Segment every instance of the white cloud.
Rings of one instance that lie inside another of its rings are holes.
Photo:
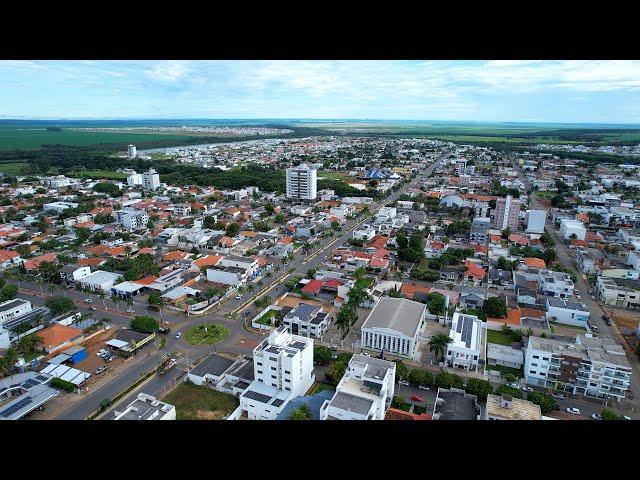
[[[167,61],[156,65],[151,69],[146,71],[147,76],[154,81],[174,83],[187,75],[191,71],[184,62],[178,61]]]

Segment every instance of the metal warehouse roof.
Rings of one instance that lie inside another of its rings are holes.
[[[69,382],[75,385],[79,385],[88,379],[91,375],[87,372],[63,365],[50,364],[41,371],[52,376]]]

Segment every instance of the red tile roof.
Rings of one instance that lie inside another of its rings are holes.
[[[322,281],[318,280],[311,280],[300,290],[304,293],[315,294],[319,293],[322,287]]]

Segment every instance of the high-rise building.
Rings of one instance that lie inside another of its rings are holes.
[[[128,154],[129,158],[135,158],[137,154],[135,145],[129,145],[128,148]]]
[[[148,190],[155,190],[160,187],[160,183],[159,174],[153,168],[149,168],[148,172],[144,172],[142,175],[142,183],[143,189]]]
[[[516,230],[518,226],[518,220],[521,202],[517,199],[514,199],[510,194],[504,198],[498,198],[496,201],[496,207],[494,217],[494,228],[501,230],[508,228],[511,230]]]
[[[545,229],[546,218],[547,210],[527,210],[527,222],[526,233],[544,233]]]
[[[296,167],[288,168],[286,171],[286,197],[299,200],[315,200],[317,196],[317,171],[305,164],[302,164]]]

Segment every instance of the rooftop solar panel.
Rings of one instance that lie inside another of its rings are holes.
[[[0,412],[0,416],[7,418],[9,417],[24,407],[32,402],[32,397],[26,397],[19,400],[19,401]]]
[[[27,389],[33,388],[32,387],[40,384],[41,383],[33,379],[29,379],[20,385],[24,388]]]
[[[284,400],[280,399],[275,399],[272,403],[273,406],[277,407],[281,406],[284,402]]]
[[[471,345],[472,330],[473,323],[469,317],[464,317],[462,324],[462,332],[461,337],[465,344],[468,349]]]
[[[268,395],[263,394],[253,391],[249,391],[245,393],[244,394],[245,397],[254,400],[256,400],[262,403],[268,403],[271,399],[272,397]]]
[[[48,377],[43,375],[39,375],[35,377],[35,380],[37,380],[41,382],[48,380]]]

